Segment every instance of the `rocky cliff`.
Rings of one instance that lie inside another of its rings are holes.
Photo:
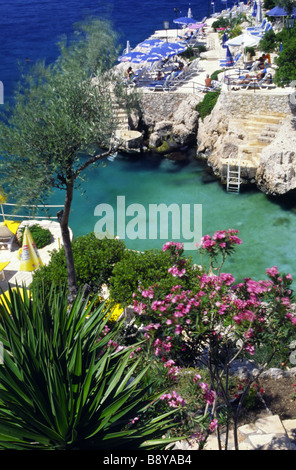
[[[273,142],[262,151],[259,166],[256,175],[256,183],[259,189],[264,192],[271,195],[279,195],[284,194],[292,190],[296,189],[296,118],[292,117],[288,117],[282,124]]]
[[[196,110],[196,104],[203,98],[189,94],[168,93],[156,92],[142,95],[141,102],[141,117],[140,124],[145,132],[147,139],[148,147],[152,149],[159,148],[165,141],[172,147],[186,145],[195,144],[196,140],[198,124],[198,113]]]
[[[208,164],[216,175],[225,183],[228,162],[241,165],[241,181],[255,183],[261,191],[273,195],[285,193],[296,188],[296,130],[294,108],[290,101],[289,94],[286,89],[281,93],[272,93],[272,91],[251,93],[241,92],[231,92],[223,90],[213,112],[202,121],[199,121],[198,132],[198,155],[207,159]]]

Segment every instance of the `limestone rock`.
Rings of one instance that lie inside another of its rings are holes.
[[[144,95],[141,100],[141,104],[142,114],[141,118],[143,127],[147,129],[149,137],[149,147],[155,147],[161,145],[165,140],[169,140],[173,144],[182,145],[196,141],[198,122],[198,113],[196,110],[196,104],[200,101],[200,97],[193,96],[193,95],[157,93],[150,93]]]
[[[268,194],[273,195],[280,195],[296,188],[296,136],[295,125],[296,119],[286,119],[285,121],[279,130],[275,139],[270,145],[263,149],[260,160],[260,164],[256,176],[256,182],[259,189]]]

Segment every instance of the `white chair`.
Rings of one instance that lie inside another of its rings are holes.
[[[0,248],[9,249],[7,250],[12,251],[12,245],[15,237],[15,233],[14,235],[7,226],[3,225],[1,225],[0,228]]]

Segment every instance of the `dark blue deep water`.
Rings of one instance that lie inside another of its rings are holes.
[[[125,196],[127,205],[135,203],[141,204],[147,208],[149,204],[202,204],[202,234],[211,234],[218,230],[231,228],[239,229],[243,244],[238,247],[236,256],[225,265],[225,269],[230,271],[238,278],[246,277],[265,278],[265,269],[275,265],[281,270],[296,275],[295,244],[296,223],[295,202],[292,197],[276,198],[268,198],[254,188],[237,195],[227,194],[224,188],[216,181],[206,181],[204,166],[194,161],[179,164],[162,160],[148,159],[141,155],[135,158],[119,157],[105,168],[93,169],[87,172],[88,181],[85,183],[86,197],[81,197],[79,193],[75,194],[70,224],[75,236],[87,233],[93,230],[98,219],[93,212],[98,204],[105,203],[115,206],[117,196]],[[190,5],[194,18],[200,20],[212,10],[211,2],[206,1],[164,0],[118,0],[114,2],[90,0],[0,0],[0,79],[4,85],[4,96],[6,101],[10,100],[13,90],[23,71],[38,59],[44,59],[49,62],[54,60],[58,53],[57,42],[62,34],[70,35],[73,30],[73,24],[82,20],[85,16],[94,15],[111,20],[115,28],[121,35],[122,50],[128,39],[133,46],[150,36],[156,29],[163,29],[163,20],[169,20],[171,28],[176,14],[174,9],[178,8],[178,16],[186,16]],[[128,247],[139,249],[161,247],[164,241],[156,240],[126,240]],[[63,194],[55,194],[51,201],[57,204],[63,202]],[[216,11],[222,10],[226,3],[216,0],[215,5]],[[229,0],[228,7],[234,3]]]
[[[4,83],[6,99],[11,93],[15,83],[19,78],[20,69],[29,65],[28,59],[32,61],[39,59],[54,60],[58,52],[57,41],[64,34],[68,35],[72,33],[74,24],[82,20],[89,15],[94,15],[111,20],[116,30],[120,33],[123,47],[128,39],[132,47],[149,36],[157,29],[163,29],[163,21],[168,20],[173,28],[173,20],[176,16],[174,9],[178,9],[178,16],[187,16],[189,5],[195,18],[199,20],[206,16],[210,7],[210,14],[213,8],[208,1],[201,0],[190,2],[183,0],[172,1],[168,0],[150,0],[146,1],[136,0],[119,0],[113,1],[95,0],[0,0],[0,80]],[[221,10],[226,3],[216,0],[216,11]],[[228,0],[228,6],[233,5],[233,1]]]

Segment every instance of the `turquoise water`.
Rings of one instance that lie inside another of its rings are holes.
[[[82,185],[84,196],[77,191],[74,197],[70,225],[75,236],[82,235],[94,230],[96,224],[104,214],[95,217],[95,207],[101,204],[107,204],[114,209],[115,221],[117,208],[117,196],[124,196],[126,206],[137,203],[145,207],[147,218],[149,204],[190,204],[192,209],[194,204],[202,205],[202,235],[212,234],[217,230],[232,228],[239,230],[243,244],[237,247],[236,254],[225,263],[224,271],[230,272],[239,280],[244,277],[265,278],[265,269],[275,265],[282,271],[296,276],[295,243],[296,219],[296,197],[269,198],[255,188],[242,190],[240,194],[230,194],[225,191],[225,187],[214,179],[208,177],[204,163],[190,159],[185,162],[175,162],[157,157],[149,157],[143,156],[120,156],[113,162],[107,161],[106,167],[92,168],[86,172],[87,180]],[[139,250],[154,248],[161,248],[165,240],[156,239],[132,240],[125,238],[127,247]],[[64,194],[56,194],[51,200],[55,203],[62,203]],[[200,259],[196,250],[185,252],[192,257],[198,263]],[[184,242],[189,241],[189,236],[180,240]],[[126,216],[126,224],[133,218]],[[194,226],[191,213],[191,229]],[[169,232],[169,241],[173,234]]]
[[[225,270],[229,270],[238,278],[250,276],[258,279],[264,277],[266,268],[276,265],[282,270],[296,275],[294,237],[296,225],[294,208],[295,204],[291,198],[271,200],[257,190],[245,191],[238,195],[227,194],[224,189],[217,181],[204,183],[204,165],[195,162],[179,164],[157,159],[146,158],[142,156],[129,158],[120,157],[105,168],[93,169],[87,172],[88,181],[81,185],[86,192],[86,197],[75,194],[70,224],[75,236],[82,235],[94,230],[98,218],[94,214],[95,206],[104,203],[116,208],[116,196],[125,196],[127,205],[137,203],[146,207],[150,204],[202,204],[202,234],[213,234],[217,229],[237,228],[244,243],[237,248],[236,255],[225,266]],[[56,59],[58,53],[57,40],[63,34],[70,34],[74,23],[83,19],[85,13],[105,15],[111,19],[116,30],[122,34],[121,41],[122,47],[128,39],[133,47],[149,36],[157,29],[162,29],[164,20],[170,20],[170,27],[174,27],[175,7],[179,9],[178,16],[186,16],[189,4],[186,0],[179,0],[177,4],[170,0],[141,2],[132,0],[122,0],[103,2],[95,2],[91,0],[65,0],[61,2],[57,0],[16,0],[12,2],[1,2],[1,21],[0,80],[4,83],[5,101],[9,101],[14,87],[23,72],[38,59],[45,59],[48,63]],[[132,240],[126,239],[127,246],[141,250],[148,248],[161,248],[165,240]],[[212,8],[211,3],[200,0],[191,5],[194,18],[201,20]],[[52,203],[62,203],[65,195],[57,193],[52,199]],[[215,0],[216,11],[221,11],[225,6],[225,2]],[[197,254],[190,251],[190,255],[194,254],[195,261],[199,261]],[[228,7],[232,7],[234,1],[228,0]]]

